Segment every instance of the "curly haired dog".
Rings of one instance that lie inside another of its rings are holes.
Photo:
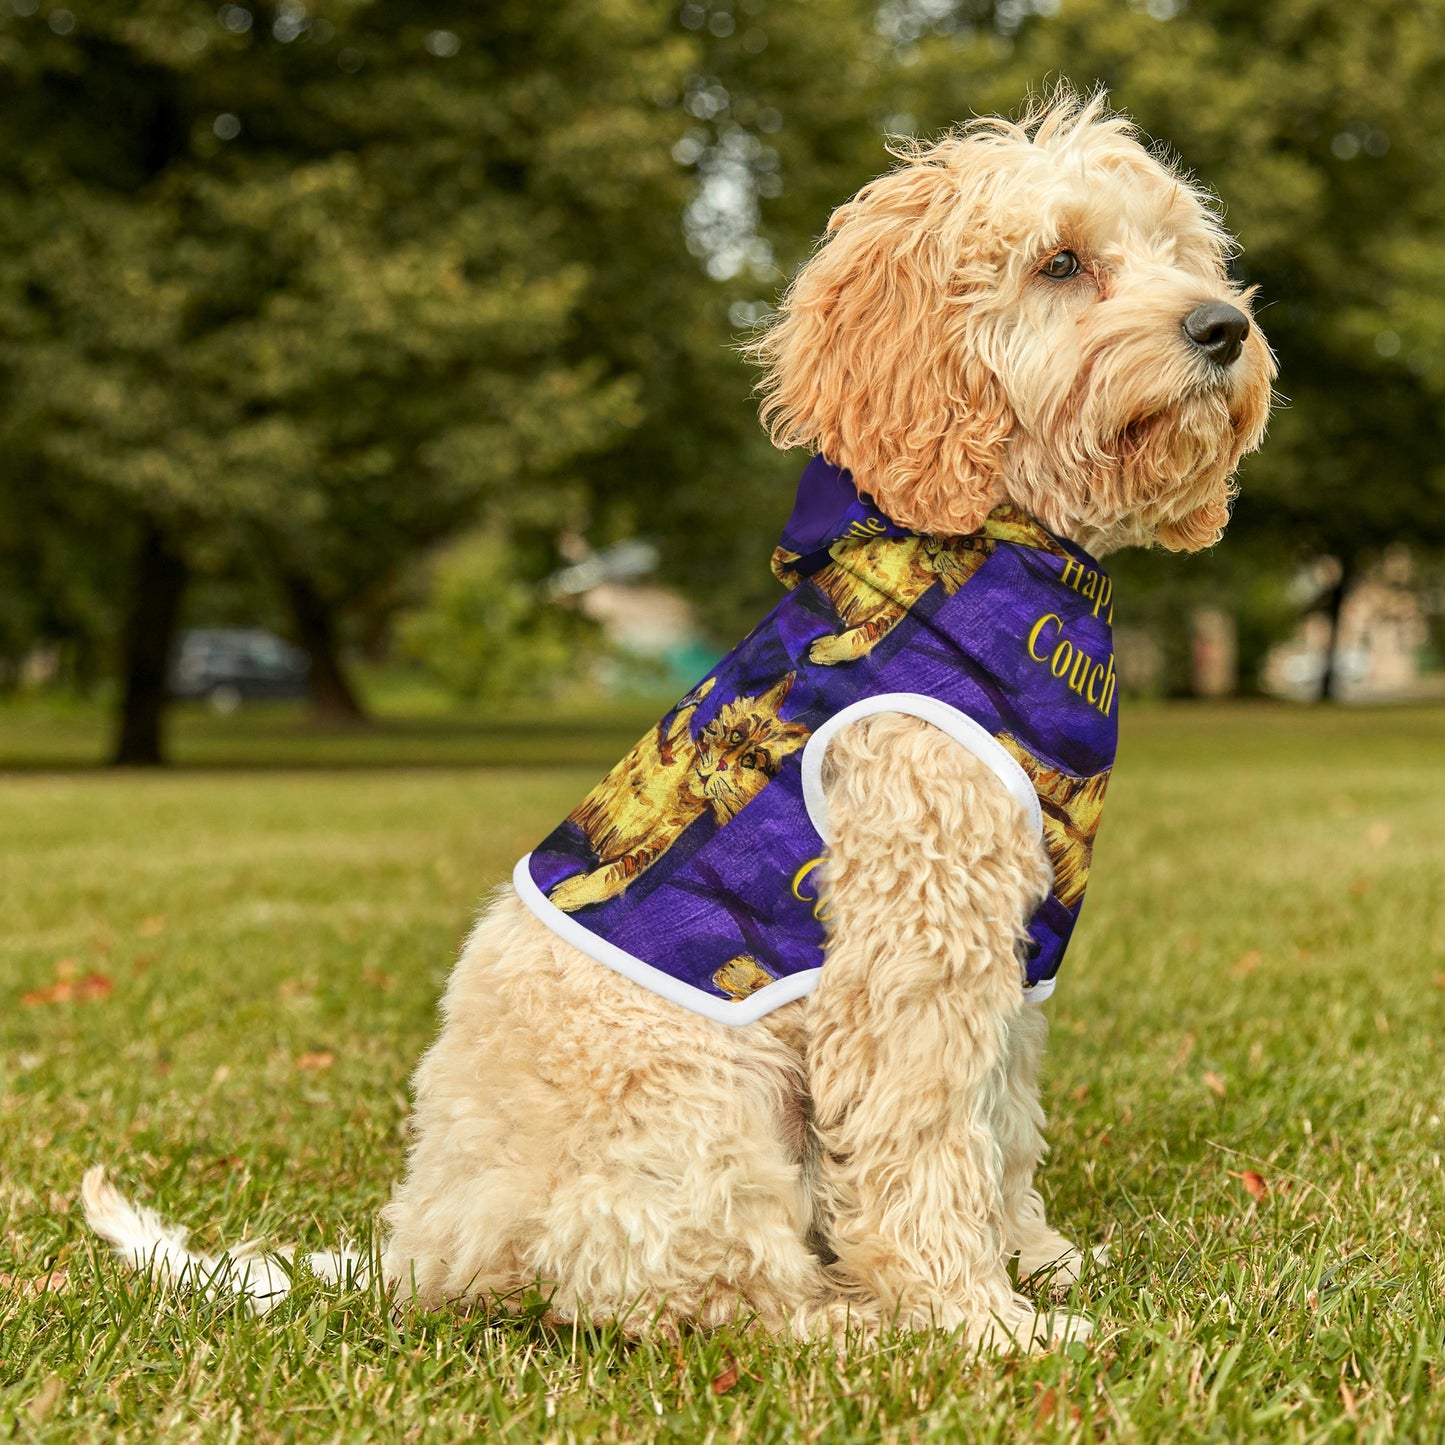
[[[768,1330],[840,1338],[847,1329],[962,1327],[977,1345],[1039,1345],[1088,1333],[1082,1318],[1040,1315],[1007,1272],[1076,1277],[1081,1254],[1047,1223],[1034,1175],[1045,1148],[1037,1082],[1046,1022],[1020,986],[1020,940],[1053,875],[1037,826],[981,759],[922,718],[880,711],[837,732],[823,768],[830,836],[827,962],[815,991],[738,1028],[681,1007],[584,955],[506,888],[477,923],[445,992],[441,1033],[418,1067],[409,1171],[386,1210],[385,1274],[395,1289],[424,1303],[510,1294],[546,1281],[557,1318],[616,1318],[639,1332],[752,1318]],[[1274,369],[1271,354],[1225,268],[1231,245],[1210,202],[1103,104],[1059,93],[1018,123],[988,118],[901,152],[900,163],[840,208],[753,351],[765,369],[763,414],[777,446],[811,448],[847,470],[888,520],[930,538],[974,535],[1001,503],[1098,555],[1128,544],[1191,550],[1214,544],[1228,520],[1233,470],[1264,433]],[[94,1170],[85,1197],[93,1226],[138,1262],[159,1247],[175,1274],[192,1259],[148,1212],[131,1210]],[[664,763],[688,729],[685,711],[652,745]],[[737,959],[719,974],[746,987],[750,961]],[[592,895],[623,887],[634,853]],[[874,614],[860,611],[848,625],[880,630]]]

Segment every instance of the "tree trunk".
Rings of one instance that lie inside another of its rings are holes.
[[[1337,671],[1337,658],[1340,639],[1340,624],[1344,603],[1354,579],[1355,566],[1353,557],[1341,557],[1340,562],[1340,574],[1329,595],[1327,603],[1327,615],[1329,623],[1329,632],[1318,701],[1323,702],[1334,701],[1338,682]]]
[[[132,597],[123,637],[123,693],[118,733],[111,761],[114,766],[157,766],[163,764],[162,725],[167,695],[167,672],[187,576],[186,564],[154,522],[147,521],[138,551]]]
[[[339,654],[333,610],[306,577],[288,572],[284,580],[298,643],[310,657],[309,693],[313,714],[318,721],[330,724],[365,722],[366,714],[344,670]]]

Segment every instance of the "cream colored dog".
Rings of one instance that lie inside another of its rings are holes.
[[[825,776],[832,829],[829,959],[816,992],[741,1028],[718,1024],[662,999],[563,943],[505,888],[476,925],[444,995],[442,1032],[419,1066],[408,1173],[387,1209],[384,1272],[394,1289],[425,1304],[548,1289],[556,1318],[618,1318],[638,1332],[750,1319],[773,1331],[838,1338],[851,1328],[963,1326],[974,1344],[1039,1344],[1088,1332],[1082,1319],[1043,1315],[1011,1286],[1008,1265],[1075,1278],[1081,1254],[1048,1224],[1034,1178],[1044,1147],[1037,1081],[1046,1019],[1022,998],[1016,943],[1051,879],[1039,838],[994,772],[925,721],[885,713],[852,724],[833,743]],[[1263,435],[1274,366],[1225,267],[1230,244],[1210,203],[1103,105],[1060,94],[1017,124],[989,118],[903,153],[900,164],[839,209],[755,350],[766,371],[764,413],[778,446],[821,449],[898,523],[923,533],[970,534],[1005,499],[1098,555],[1128,543],[1192,550],[1213,544],[1227,522],[1233,469]],[[191,1260],[151,1215],[133,1210],[92,1170],[85,1194],[93,1225],[138,1262],[160,1247],[175,1275]]]

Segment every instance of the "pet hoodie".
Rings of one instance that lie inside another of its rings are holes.
[[[996,509],[979,532],[962,538],[916,535],[890,521],[855,489],[850,474],[817,457],[806,469],[772,569],[790,591],[774,610],[649,732],[567,819],[515,867],[514,884],[523,901],[548,927],[595,959],[682,1006],[724,1023],[747,1024],[818,986],[829,912],[825,873],[828,827],[821,772],[829,741],[843,725],[878,711],[911,714],[936,726],[992,768],[1042,835],[1055,877],[1050,892],[1031,920],[1020,975],[1026,998],[1048,997],[1081,907],[1100,810],[1116,748],[1116,686],[1111,628],[1112,583],[1088,554],[1009,505]]]

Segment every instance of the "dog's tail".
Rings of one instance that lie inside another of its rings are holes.
[[[133,1268],[180,1287],[198,1289],[208,1298],[231,1296],[244,1298],[253,1312],[264,1314],[285,1298],[291,1287],[295,1253],[292,1247],[266,1251],[255,1242],[224,1251],[219,1257],[195,1253],[187,1248],[188,1230],[168,1223],[151,1209],[130,1203],[108,1180],[103,1164],[88,1169],[82,1181],[81,1197],[87,1224]],[[329,1283],[364,1285],[370,1277],[369,1261],[355,1250],[344,1248],[305,1255],[310,1271]]]

